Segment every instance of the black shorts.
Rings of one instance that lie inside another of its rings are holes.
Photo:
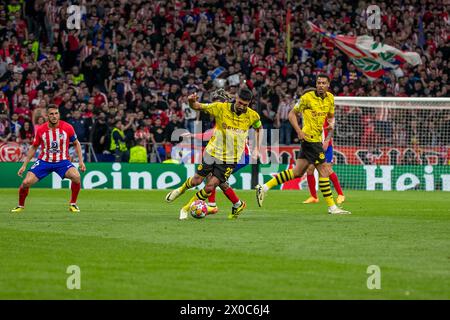
[[[320,164],[325,162],[325,154],[323,148],[323,144],[320,142],[312,142],[302,141],[301,146],[300,154],[299,155],[299,159],[305,159],[310,163],[315,165]]]
[[[223,163],[223,161],[217,159],[205,152],[203,158],[202,164],[198,165],[196,173],[203,177],[207,177],[210,173],[218,179],[222,183],[226,182],[236,166],[236,163]]]

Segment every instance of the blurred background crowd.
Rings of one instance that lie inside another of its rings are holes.
[[[327,73],[331,79],[330,91],[339,96],[449,97],[449,3],[432,0],[411,0],[377,1],[382,13],[382,25],[380,30],[367,30],[366,2],[333,0],[323,1],[247,1],[190,0],[185,1],[103,0],[72,1],[62,0],[10,0],[0,3],[0,143],[10,141],[26,144],[32,140],[34,127],[46,121],[45,108],[50,102],[59,106],[62,119],[72,124],[81,142],[91,142],[99,161],[129,160],[131,149],[137,145],[149,161],[166,161],[172,147],[171,134],[177,129],[194,130],[194,122],[200,119],[204,131],[214,125],[208,115],[191,110],[187,103],[187,95],[197,91],[204,102],[211,102],[210,93],[220,86],[234,94],[239,86],[247,85],[258,99],[253,107],[259,110],[265,129],[280,129],[280,144],[298,143],[287,120],[287,114],[303,90],[314,85],[317,73]],[[444,144],[442,131],[450,128],[450,117],[440,111],[424,113],[410,111],[406,114],[394,113],[380,119],[369,109],[349,108],[340,115],[341,134],[337,142],[345,145],[402,143],[406,146],[413,142],[428,145]],[[373,35],[376,40],[406,51],[419,52],[423,63],[415,67],[406,65],[400,73],[389,72],[375,81],[370,81],[348,60],[347,56],[308,29],[308,20],[332,32],[353,35]],[[291,31],[292,57],[288,64],[286,54],[286,14],[288,6],[292,11]],[[77,23],[67,10],[70,5],[79,5],[81,17],[80,28],[68,29]]]

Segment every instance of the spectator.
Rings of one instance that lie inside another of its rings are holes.
[[[154,122],[154,125],[151,130],[151,134],[152,134],[151,138],[153,146],[153,148],[158,154],[160,161],[164,161],[166,157],[165,145],[168,139],[168,131],[167,131],[165,126],[162,125],[161,118],[157,117]]]
[[[13,113],[11,117],[10,126],[10,131],[12,135],[11,139],[14,141],[19,137],[20,130],[22,126],[19,122],[18,119],[19,119],[19,115],[17,113]]]
[[[82,118],[80,110],[76,110],[72,112],[72,117],[68,119],[68,123],[69,123],[73,126],[78,139],[81,142],[87,142],[89,135],[88,123],[86,119]]]
[[[114,154],[115,160],[117,162],[128,162],[129,156],[128,148],[126,144],[126,140],[124,131],[126,127],[125,127],[120,119],[114,125],[114,127],[111,132],[110,145],[110,149],[109,147],[110,152]]]
[[[103,160],[105,151],[109,150],[111,145],[109,128],[106,122],[106,116],[104,113],[100,113],[93,125],[93,128],[91,134],[92,138],[89,140],[92,142],[94,151],[98,160],[101,161]]]
[[[292,130],[292,126],[289,121],[289,113],[292,108],[291,104],[292,100],[291,95],[285,95],[283,99],[278,108],[278,112],[277,113],[275,123],[276,121],[276,127],[280,129],[280,144],[284,144],[288,145],[291,144]]]
[[[143,139],[138,139],[136,140],[137,144],[130,149],[130,157],[129,162],[132,163],[146,163],[148,162],[148,158],[146,146],[146,141]]]
[[[18,137],[17,142],[21,144],[31,144],[33,140],[34,134],[34,130],[30,121],[25,121],[19,132],[19,136]]]

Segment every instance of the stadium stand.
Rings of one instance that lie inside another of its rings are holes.
[[[250,2],[205,0],[195,1],[89,0],[85,1],[41,0],[20,1],[10,0],[0,6],[0,142],[12,141],[26,144],[30,139],[29,131],[45,119],[45,105],[53,102],[59,106],[62,119],[72,123],[81,142],[91,142],[99,160],[113,161],[114,157],[108,157],[112,130],[119,119],[123,122],[128,150],[143,138],[142,145],[157,155],[149,161],[164,161],[171,147],[171,133],[179,127],[193,131],[193,120],[202,120],[205,129],[213,124],[204,116],[188,109],[186,97],[190,92],[209,92],[222,85],[231,92],[245,83],[260,97],[259,111],[265,128],[285,128],[286,104],[293,102],[305,88],[313,86],[316,74],[326,72],[331,78],[331,90],[337,96],[449,97],[449,5],[435,0],[377,1],[382,13],[381,30],[368,30],[366,25],[365,2],[333,0],[321,1],[254,1]],[[406,65],[401,74],[390,72],[371,82],[349,61],[347,56],[307,28],[307,20],[335,33],[353,35],[371,34],[379,41],[407,51],[418,51],[424,63],[414,67]],[[419,143],[434,144],[432,129],[442,127],[450,120],[431,117],[425,127],[415,128],[430,134]],[[293,58],[287,64],[285,40],[285,21],[288,5],[292,11],[291,33]],[[80,29],[68,30],[68,7],[73,4],[81,7]],[[351,109],[346,119],[341,119],[343,126],[355,120],[370,122],[370,115]],[[285,129],[282,143],[286,144],[298,142],[290,130]],[[367,142],[373,132],[368,125],[359,139]],[[347,145],[362,141],[348,139]],[[209,102],[208,93],[200,99]],[[416,129],[405,124],[404,130]],[[411,135],[404,133],[405,140]]]

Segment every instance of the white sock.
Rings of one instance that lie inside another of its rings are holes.
[[[263,184],[262,188],[264,192],[265,190],[265,192],[269,190],[268,186],[265,184]]]
[[[240,200],[239,201],[234,204],[233,203],[233,208],[238,208],[242,203]]]
[[[216,207],[216,203],[214,202],[210,202],[209,201],[208,206],[212,207]]]

